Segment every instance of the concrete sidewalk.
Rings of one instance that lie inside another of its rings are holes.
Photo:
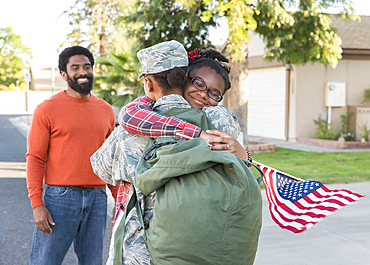
[[[306,144],[298,142],[292,142],[284,140],[257,136],[248,135],[249,141],[274,143],[278,147],[289,149],[305,151],[310,152],[316,152],[321,153],[328,152],[326,153],[345,152],[370,152],[370,149],[337,149],[321,147]]]
[[[265,190],[262,190],[263,202],[263,222],[256,259],[254,265],[327,265],[359,265],[370,264],[370,182],[363,182],[361,183],[339,184],[331,184],[325,185],[331,189],[347,189],[353,192],[367,196],[354,203],[336,211],[332,215],[328,216],[308,230],[301,233],[295,234],[287,230],[282,229],[274,223],[270,215]]]
[[[24,115],[9,119],[11,123],[12,123],[25,138],[27,138],[28,133],[30,126],[30,125],[32,118],[32,114],[26,114],[28,115]]]

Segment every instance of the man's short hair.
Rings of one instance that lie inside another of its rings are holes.
[[[60,72],[63,71],[67,73],[67,71],[66,67],[69,61],[69,58],[75,55],[82,55],[86,56],[89,60],[91,64],[92,68],[94,65],[94,58],[92,54],[88,49],[81,46],[72,46],[65,49],[60,53],[59,58],[58,66]]]

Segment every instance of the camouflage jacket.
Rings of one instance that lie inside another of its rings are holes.
[[[137,193],[138,199],[144,212],[144,224],[147,225],[152,215],[155,199],[155,192],[146,197],[136,188],[135,181],[135,170],[138,162],[148,141],[145,137],[136,135],[128,132],[119,126],[111,134],[100,148],[94,153],[90,159],[94,171],[98,176],[109,184],[116,185],[122,181],[132,183]],[[144,230],[140,225],[137,217],[136,210],[129,212],[126,221],[123,249],[123,265],[134,265],[153,264],[144,241]],[[220,106],[204,108],[203,110],[208,118],[212,121],[213,125],[218,129],[226,132],[237,138],[240,132],[240,127],[235,116],[224,106]],[[181,95],[169,95],[163,97],[157,101],[153,107],[153,111],[164,111],[170,108],[191,108]],[[107,264],[113,264],[113,239],[111,242],[109,256]],[[114,226],[118,226],[119,219]],[[114,227],[112,237],[114,239]]]

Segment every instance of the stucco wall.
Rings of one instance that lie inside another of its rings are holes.
[[[347,105],[351,106],[365,106],[370,107],[370,102],[361,102],[364,100],[363,96],[364,90],[370,88],[370,60],[365,61],[353,60],[346,60],[348,67],[348,71],[347,78],[348,82],[347,91]]]
[[[367,72],[370,67],[370,61],[348,60],[341,60],[335,69],[329,66],[325,67],[317,63],[313,64],[308,64],[304,66],[297,66],[295,71],[296,83],[296,93],[295,97],[296,103],[296,114],[295,125],[297,137],[314,137],[316,132],[313,120],[318,118],[321,112],[327,113],[328,109],[325,105],[325,84],[328,82],[346,82],[346,97],[347,107],[332,107],[332,125],[338,132],[341,128],[341,120],[340,116],[344,114],[348,111],[348,106],[369,106],[369,103],[362,103],[364,90],[370,87],[370,74]]]

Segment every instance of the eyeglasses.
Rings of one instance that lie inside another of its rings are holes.
[[[203,82],[203,81],[197,78],[188,76],[191,80],[192,83],[198,90],[203,91],[207,90],[208,92],[208,96],[212,99],[218,102],[220,102],[223,98],[223,97],[219,91],[214,89],[209,89]]]

